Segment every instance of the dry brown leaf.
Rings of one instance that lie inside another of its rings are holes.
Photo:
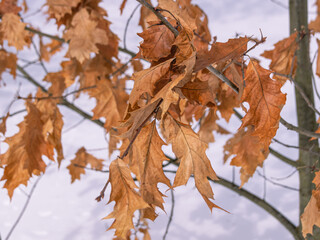
[[[0,50],[0,76],[1,76],[3,72],[7,69],[11,70],[10,71],[10,75],[11,73],[15,79],[16,75],[16,66],[17,58],[15,54],[6,52],[7,51],[3,50],[4,49]],[[0,80],[1,82],[1,77]]]
[[[138,130],[139,129],[140,129],[144,122],[148,120],[157,108],[161,102],[161,99],[157,99],[157,100],[143,107],[136,109],[132,111],[129,109],[125,118],[126,121],[119,126],[122,127],[127,127],[128,129],[125,133],[121,135],[122,139],[127,138],[131,141]]]
[[[207,143],[207,144],[215,141],[214,138],[213,131],[218,131],[219,129],[219,127],[217,123],[215,122],[219,119],[217,115],[216,114],[216,109],[212,108],[211,110],[210,108],[208,113],[205,117],[201,119],[200,124],[200,129],[198,133],[199,136],[201,140]]]
[[[281,92],[280,89],[282,84],[270,78],[271,71],[264,69],[257,62],[250,61],[246,71],[244,80],[246,85],[241,101],[250,103],[250,108],[242,120],[242,124],[240,129],[253,124],[254,128],[253,135],[258,136],[266,151],[271,143],[271,139],[274,137],[279,126],[280,112],[286,101],[286,95]]]
[[[271,70],[277,73],[287,75],[291,74],[294,75],[297,65],[297,58],[294,58],[296,51],[298,48],[297,36],[297,32],[295,32],[288,37],[276,43],[273,50],[266,51],[262,54],[260,55],[266,58],[271,59],[271,62],[269,66]],[[273,77],[283,83],[288,79],[280,76],[278,76]]]
[[[65,17],[67,14],[71,16],[72,12],[72,8],[74,8],[82,1],[80,0],[47,0],[46,6],[47,4],[48,8],[48,13],[50,17],[51,18],[55,18],[57,21],[58,23],[61,19],[61,18]]]
[[[0,31],[3,35],[3,39],[7,40],[9,46],[13,46],[18,50],[22,50],[24,46],[29,45],[30,43],[30,34],[25,29],[26,24],[22,22],[21,23],[20,17],[16,15],[13,13],[7,13],[2,16],[2,21],[0,27]]]
[[[318,47],[317,60],[316,73],[320,78],[320,41],[318,38],[317,41]]]
[[[249,178],[253,176],[258,166],[262,167],[264,161],[268,155],[269,151],[265,151],[263,146],[260,142],[258,136],[252,136],[253,130],[253,126],[248,126],[248,129],[243,128],[235,134],[232,138],[228,140],[224,147],[224,163],[233,155],[237,155],[232,158],[230,165],[235,166],[241,167],[240,173],[241,173],[240,179],[241,179],[241,187],[247,182]]]
[[[210,51],[203,52],[198,54],[196,64],[194,70],[196,72],[207,67],[208,66],[214,63],[223,62],[232,59],[238,59],[241,55],[245,53],[247,49],[247,44],[249,40],[247,37],[242,37],[234,39],[229,39],[228,42],[223,43],[219,42],[216,42],[212,44]]]
[[[320,8],[320,1],[318,0],[316,0],[315,6],[316,4],[317,8],[317,16],[315,20],[311,21],[310,22],[308,28],[311,30],[318,32],[320,32],[320,18],[319,14]]]
[[[49,159],[53,159],[53,150],[49,143],[45,141],[43,134],[43,129],[44,125],[41,120],[41,113],[32,102],[26,102],[28,113],[25,117],[24,121],[18,125],[21,130],[13,136],[6,139],[5,142],[10,146],[6,153],[0,155],[0,165],[5,166],[3,175],[1,180],[5,180],[4,188],[7,188],[9,197],[11,198],[16,187],[17,187],[21,184],[27,185],[27,182],[33,174],[37,175],[45,171],[46,165],[42,159],[42,155],[46,155]]]
[[[174,59],[170,59],[157,65],[153,67],[137,72],[133,74],[134,86],[129,97],[129,104],[134,105],[144,93],[148,93],[149,95],[153,97],[155,92],[159,91],[160,90],[156,88],[157,86],[168,72],[170,68],[171,63]],[[163,80],[166,81],[166,79]]]
[[[213,192],[208,179],[209,178],[213,180],[218,180],[218,179],[205,152],[207,148],[207,144],[200,140],[199,136],[192,130],[190,126],[181,123],[174,119],[168,114],[162,119],[161,126],[162,133],[168,143],[172,143],[172,149],[176,156],[181,161],[175,177],[173,187],[175,187],[187,184],[188,180],[192,174],[194,175],[195,185],[198,190],[210,209],[217,206],[208,199],[213,199]]]
[[[319,227],[320,227],[320,211],[317,206],[317,202],[316,198],[312,195],[310,200],[306,207],[305,208],[303,213],[301,216],[302,233],[305,238],[308,235],[306,234],[311,234],[312,236],[313,230],[313,226],[315,225]]]
[[[162,12],[164,16],[168,17],[172,17],[171,14],[175,17],[183,27],[185,29],[190,33],[191,33],[197,28],[195,20],[192,15],[191,17],[190,15],[186,5],[181,5],[179,7],[179,3],[172,0],[161,0],[157,1],[159,2],[158,8],[167,10],[171,13],[166,12]]]
[[[111,185],[111,191],[110,198],[108,203],[115,201],[115,205],[112,213],[103,219],[116,218],[112,224],[109,229],[115,229],[115,235],[121,238],[125,238],[128,231],[134,227],[132,219],[135,211],[140,209],[144,209],[150,207],[142,198],[135,189],[138,188],[134,182],[129,169],[127,165],[119,158],[111,162],[109,169],[110,170],[108,183],[109,181]]]
[[[2,15],[6,13],[10,13],[17,14],[22,10],[20,6],[19,8],[17,5],[17,0],[2,0],[0,3],[0,15]]]
[[[171,48],[175,40],[173,33],[164,25],[159,23],[162,23],[158,21],[149,22],[150,27],[145,30],[141,33],[137,34],[144,40],[140,45],[140,52],[136,55],[140,56],[148,61],[157,61],[162,58],[167,57],[171,52]],[[170,22],[176,23],[171,20]]]
[[[9,112],[5,115],[7,116],[5,116],[1,119],[0,128],[0,134],[1,132],[4,136],[6,132],[6,122],[9,116]]]
[[[69,49],[67,54],[71,57],[75,57],[80,63],[83,63],[85,59],[89,59],[91,52],[98,53],[98,48],[96,45],[97,43],[105,45],[108,44],[108,38],[105,31],[97,27],[98,23],[91,20],[88,13],[86,9],[83,8],[78,12],[75,15],[72,20],[72,27],[68,29],[64,36],[64,40],[69,41]]]
[[[113,88],[112,83],[106,79],[102,79],[96,83],[96,87],[90,89],[86,91],[90,96],[95,98],[97,101],[95,108],[91,111],[94,112],[93,119],[98,119],[103,116],[106,120],[104,126],[109,132],[112,127],[118,126],[120,122],[123,118],[127,105],[127,101],[128,97],[124,90],[117,88]]]
[[[165,196],[159,190],[157,185],[160,183],[166,184],[170,189],[170,182],[168,178],[164,174],[162,166],[162,162],[168,160],[161,149],[162,145],[166,145],[160,137],[157,132],[155,119],[153,122],[145,126],[141,131],[134,143],[133,150],[137,152],[136,156],[138,161],[140,177],[140,192],[143,199],[150,205],[159,207],[164,210],[163,203],[164,203],[163,196]]]
[[[71,160],[70,165],[66,168],[68,169],[71,176],[71,183],[73,183],[76,179],[80,180],[80,178],[81,174],[85,174],[85,167],[89,164],[90,164],[92,169],[98,170],[102,170],[103,166],[103,159],[99,159],[90,154],[85,151],[87,150],[83,147],[77,151],[75,158]]]

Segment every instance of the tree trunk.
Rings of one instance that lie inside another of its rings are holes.
[[[290,24],[290,34],[296,31],[299,32],[298,36],[299,48],[296,55],[297,61],[297,68],[294,80],[301,87],[312,103],[314,102],[312,79],[312,68],[309,55],[309,42],[308,19],[308,0],[289,0]],[[299,150],[299,160],[298,158],[299,165],[304,167],[299,168],[300,192],[300,204],[299,202],[300,216],[303,212],[305,207],[309,201],[314,187],[312,182],[314,175],[312,168],[319,158],[306,151]],[[307,104],[298,91],[295,91],[298,123],[298,126],[311,131],[315,131],[317,127],[315,112],[309,108]],[[310,138],[303,135],[299,134],[299,147],[309,149],[313,148],[313,150],[318,149],[318,140],[309,141]],[[307,238],[311,240],[320,239],[320,230],[314,228],[314,235]],[[298,228],[301,234],[301,221]]]

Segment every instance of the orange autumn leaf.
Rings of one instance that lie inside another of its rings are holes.
[[[167,10],[170,12],[163,12],[163,15],[167,17],[171,17],[172,19],[172,15],[177,19],[184,29],[185,29],[189,32],[192,32],[197,28],[195,20],[192,15],[191,17],[186,6],[182,5],[184,4],[179,5],[179,2],[176,2],[172,0],[160,0],[158,1],[159,3],[158,8]]]
[[[257,63],[253,61],[250,61],[246,71],[244,80],[246,85],[240,102],[249,102],[250,108],[242,120],[242,124],[239,129],[252,125],[255,127],[252,135],[259,137],[260,141],[263,145],[265,150],[267,150],[271,142],[271,140],[275,135],[279,126],[280,116],[280,112],[286,101],[286,95],[280,91],[282,84],[270,78],[271,71],[264,69]]]
[[[226,162],[231,156],[236,155],[232,159],[230,165],[235,166],[241,167],[240,171],[241,187],[247,182],[249,178],[253,176],[258,166],[262,167],[264,161],[267,157],[269,152],[264,150],[264,146],[260,142],[258,136],[252,136],[253,130],[253,126],[248,126],[248,129],[243,128],[238,132],[230,139],[229,139],[224,147],[224,162]]]
[[[315,20],[311,21],[310,22],[308,27],[309,29],[314,31],[316,32],[320,32],[320,18],[319,14],[320,8],[320,1],[318,0],[316,0],[315,6],[316,4],[317,8],[317,16]]]
[[[70,15],[71,17],[72,12],[72,8],[74,8],[82,1],[80,0],[47,0],[46,6],[47,4],[48,8],[48,13],[50,17],[50,18],[54,18],[58,21],[62,18],[66,16],[66,15]]]
[[[91,52],[98,53],[98,48],[95,44],[101,44],[106,45],[108,42],[108,38],[105,31],[97,27],[97,22],[91,20],[88,13],[86,9],[82,9],[76,13],[71,22],[72,27],[68,29],[63,38],[67,41],[71,41],[69,43],[68,55],[77,59],[81,63],[83,63],[85,59],[89,58]]]
[[[135,211],[142,209],[148,208],[149,206],[143,199],[135,189],[138,188],[134,182],[129,169],[127,165],[119,158],[111,162],[109,169],[109,179],[108,181],[111,185],[111,191],[110,198],[108,203],[115,201],[115,205],[113,211],[106,217],[103,219],[108,219],[113,218],[115,219],[109,229],[115,229],[115,236],[121,238],[125,238],[128,231],[134,227],[132,219]]]
[[[238,59],[241,55],[245,53],[247,49],[247,44],[250,40],[246,37],[242,37],[234,39],[229,39],[228,42],[223,43],[219,42],[216,42],[212,44],[210,51],[204,52],[202,52],[197,55],[197,59],[196,64],[194,71],[196,72],[207,67],[208,66],[214,63],[226,61],[232,59]]]
[[[149,95],[153,97],[154,96],[154,92],[158,92],[160,90],[156,88],[159,82],[161,82],[170,69],[171,63],[174,59],[170,59],[168,60],[163,62],[153,67],[137,72],[133,74],[134,86],[129,97],[129,100],[130,104],[134,105],[144,93],[148,93]],[[166,79],[163,80],[166,81]]]
[[[309,202],[305,208],[303,213],[301,216],[302,233],[304,237],[307,237],[307,234],[311,234],[312,236],[313,230],[313,226],[315,225],[319,227],[320,227],[320,210],[318,209],[317,202],[316,198],[312,195],[311,194],[311,198]]]
[[[102,170],[103,166],[103,159],[99,159],[90,154],[85,151],[87,150],[83,147],[78,150],[74,159],[73,158],[67,168],[68,169],[71,176],[71,183],[73,183],[76,179],[80,180],[80,178],[81,174],[85,174],[85,168],[89,163],[92,169],[101,170]]]
[[[6,122],[9,116],[9,113],[8,113],[1,119],[0,126],[0,134],[1,132],[4,136],[6,132]]]
[[[133,150],[137,152],[136,156],[138,159],[136,160],[138,163],[140,183],[140,191],[141,195],[145,202],[151,205],[159,207],[164,210],[163,202],[164,204],[163,196],[165,195],[160,192],[157,185],[160,183],[166,184],[170,188],[170,181],[165,175],[162,168],[162,162],[168,160],[161,149],[162,145],[166,145],[165,144],[158,134],[156,127],[155,120],[153,122],[145,126],[141,131],[134,143]]]
[[[15,79],[16,75],[16,67],[17,57],[15,54],[6,52],[7,51],[3,50],[4,49],[0,50],[0,76],[1,76],[3,72],[7,69],[11,70],[10,71],[10,75],[11,73]],[[1,82],[1,77],[0,80]]]
[[[291,74],[294,75],[296,68],[297,63],[297,59],[295,58],[294,58],[296,51],[298,48],[298,43],[296,39],[297,37],[297,32],[295,32],[288,37],[274,44],[274,50],[264,51],[264,53],[260,55],[266,58],[271,59],[271,62],[269,66],[271,70],[277,73],[287,75]],[[282,82],[286,81],[286,78],[284,78],[280,76],[276,76],[273,78],[278,79]]]
[[[43,133],[44,124],[41,120],[41,113],[32,102],[26,102],[28,113],[25,117],[25,121],[19,124],[20,131],[13,136],[6,139],[5,142],[10,146],[6,153],[0,155],[0,165],[5,166],[3,175],[1,181],[5,180],[4,188],[7,188],[8,194],[11,198],[15,189],[21,184],[27,185],[28,180],[32,177],[33,174],[37,175],[45,171],[46,165],[42,159],[42,155],[46,155],[49,159],[53,159],[53,150],[49,143],[45,141]]]
[[[87,91],[89,93],[90,97],[94,97],[97,101],[95,108],[91,111],[94,112],[93,119],[98,119],[103,116],[106,120],[104,125],[108,132],[114,126],[118,126],[124,115],[126,108],[127,94],[121,89],[113,88],[112,84],[108,79],[103,79],[97,82],[96,87],[92,88]]]
[[[218,179],[205,152],[207,148],[207,144],[201,140],[197,134],[193,131],[189,125],[182,124],[168,114],[162,119],[161,125],[162,133],[167,141],[167,142],[172,144],[172,149],[176,156],[181,161],[174,180],[173,187],[175,187],[187,184],[188,180],[192,174],[194,175],[195,185],[201,195],[210,209],[217,206],[208,199],[213,199],[213,192],[208,179],[209,178],[213,180],[218,180]]]
[[[2,0],[0,3],[0,14],[2,15],[6,13],[10,13],[17,14],[22,10],[20,6],[19,8],[17,5],[17,1],[15,0]]]
[[[175,40],[175,38],[173,34],[166,26],[162,24],[157,21],[152,21],[154,22],[149,22],[150,26],[145,30],[141,33],[137,33],[144,41],[140,45],[140,49],[137,55],[140,56],[148,61],[157,61],[162,58],[167,57],[171,52],[171,48]]]
[[[316,69],[316,73],[320,78],[320,40],[318,39],[317,38],[318,49],[317,58]]]
[[[24,46],[29,45],[30,43],[30,34],[25,29],[26,24],[22,22],[21,23],[20,17],[16,15],[13,13],[7,13],[2,16],[2,20],[0,24],[0,31],[3,35],[3,39],[8,41],[8,45],[10,46],[14,46],[17,50],[22,50]]]
[[[159,106],[161,103],[161,99],[157,99],[157,100],[143,107],[136,109],[132,111],[128,111],[126,115],[125,120],[125,121],[119,126],[123,128],[127,127],[128,129],[125,133],[120,136],[124,139],[127,138],[131,141],[134,137],[139,128],[142,126],[145,121],[147,121]]]
[[[315,184],[315,188],[312,192],[311,198],[304,210],[304,212],[301,216],[302,230],[303,235],[305,238],[308,233],[312,235],[313,227],[315,225],[319,227],[320,227],[320,171],[319,171],[315,173],[315,176],[313,182]]]

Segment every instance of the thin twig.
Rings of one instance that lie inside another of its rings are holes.
[[[273,179],[277,181],[279,181],[287,179],[292,176],[297,172],[298,172],[298,169],[294,169],[294,171],[293,171],[288,175],[284,177],[277,178],[275,177],[270,177]]]
[[[273,141],[279,144],[288,148],[292,148],[304,151],[304,152],[308,152],[315,155],[320,156],[320,152],[315,152],[310,149],[309,149],[302,147],[292,145],[286,144],[274,138],[273,137]]]
[[[291,130],[296,132],[302,135],[304,135],[310,137],[320,138],[320,134],[313,132],[310,131],[299,127],[297,127],[289,123],[285,120],[282,118],[280,118],[280,123],[284,125],[288,130]]]
[[[64,95],[60,96],[51,96],[49,93],[49,96],[43,97],[23,97],[19,96],[16,98],[21,99],[26,99],[24,100],[33,99],[37,100],[54,99],[63,99],[67,97],[76,93],[78,93],[85,90],[96,88],[96,85],[92,85],[94,86],[90,86],[82,88],[81,88],[77,90],[72,91]]]
[[[15,229],[22,218],[28,206],[35,189],[36,189],[37,185],[41,179],[43,175],[40,175],[35,182],[32,187],[29,194],[28,193],[27,199],[18,217],[13,225],[10,230],[8,234],[5,239],[6,240],[8,240]]]
[[[124,34],[123,42],[124,44],[124,49],[127,49],[126,43],[126,39],[128,27],[131,20],[135,13],[138,8],[139,8],[140,4],[138,4],[134,9],[128,19],[125,27]]]
[[[262,177],[263,179],[264,177],[264,180],[269,182],[275,185],[285,188],[290,190],[299,191],[299,189],[285,185],[275,182],[269,179],[263,174],[262,174],[257,170],[258,175]]]
[[[170,190],[171,194],[171,202],[172,204],[170,213],[168,222],[166,228],[165,232],[163,236],[163,240],[165,240],[169,230],[169,228],[172,222],[173,216],[174,211],[175,201],[173,190],[173,189]]]

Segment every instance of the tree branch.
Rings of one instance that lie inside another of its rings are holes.
[[[310,131],[299,127],[297,127],[289,123],[285,120],[282,118],[280,118],[280,123],[284,125],[288,130],[291,130],[296,132],[300,134],[305,136],[310,137],[320,138],[320,134],[313,132]]]
[[[35,189],[37,186],[37,185],[41,179],[43,175],[40,175],[35,182],[32,187],[25,203],[18,217],[13,225],[10,230],[8,234],[5,239],[6,240],[8,240],[12,234],[18,224],[23,216],[28,206]]]
[[[280,222],[294,237],[294,239],[298,240],[302,240],[300,237],[297,227],[288,219],[283,215],[276,209],[264,200],[260,198],[246,190],[233,183],[232,183],[225,179],[218,176],[219,180],[219,181],[211,181],[218,184],[223,186],[233,191],[246,198],[257,205],[262,208],[270,214]]]

